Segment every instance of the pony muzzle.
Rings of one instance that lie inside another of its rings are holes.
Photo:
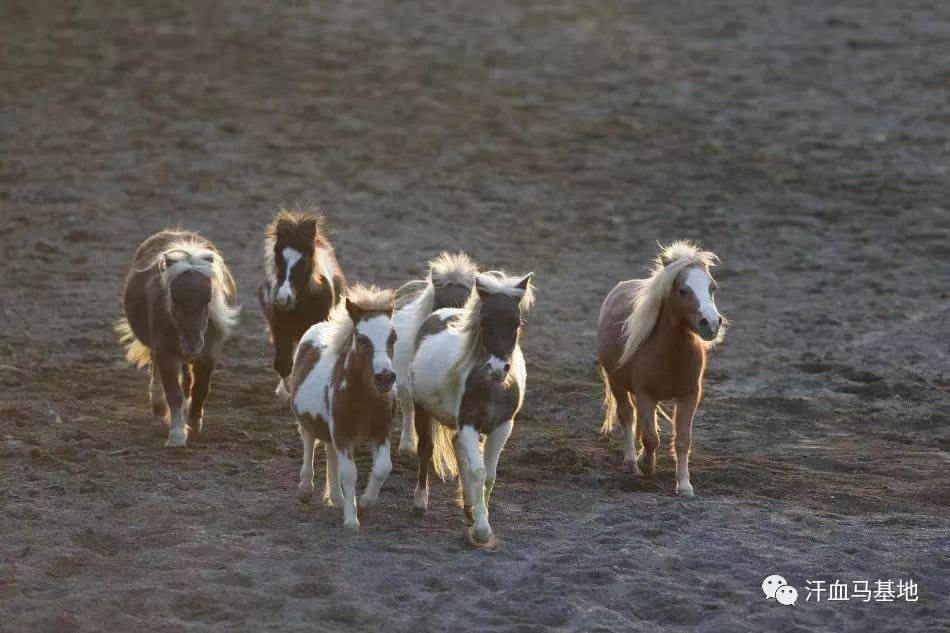
[[[384,393],[390,391],[395,383],[397,377],[396,373],[389,369],[385,369],[374,374],[374,383],[377,390]]]
[[[715,340],[717,336],[722,323],[722,317],[717,315],[712,322],[704,317],[699,320],[697,330],[701,338],[707,341]]]
[[[295,298],[292,292],[281,287],[275,295],[274,302],[275,307],[280,310],[292,310],[295,306],[296,303]]]
[[[509,361],[493,356],[492,355],[482,368],[490,379],[500,383],[506,380],[511,369],[511,365]]]

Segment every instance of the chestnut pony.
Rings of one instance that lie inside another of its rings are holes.
[[[191,232],[166,230],[149,237],[138,249],[124,288],[124,317],[115,326],[130,362],[137,367],[149,367],[151,378],[149,393],[153,414],[166,416],[169,432],[165,447],[185,446],[189,431],[198,433],[202,425],[203,405],[210,388],[210,378],[219,357],[223,343],[234,327],[239,311],[235,304],[236,294],[234,281],[219,252],[210,242]]]
[[[281,210],[267,228],[265,235],[265,278],[259,288],[258,298],[266,318],[275,350],[273,366],[278,375],[276,395],[282,398],[289,397],[287,382],[291,372],[295,347],[303,334],[313,324],[326,320],[333,306],[337,304],[344,289],[345,281],[330,243],[324,234],[325,220],[322,215],[294,210]]]
[[[597,352],[605,387],[606,416],[601,431],[608,435],[618,417],[624,432],[624,463],[631,463],[635,474],[652,474],[659,440],[655,416],[659,401],[675,401],[674,450],[676,461],[676,493],[685,496],[694,496],[688,469],[692,421],[701,397],[707,350],[723,338],[726,327],[713,299],[717,285],[709,270],[719,260],[714,253],[701,250],[689,242],[679,241],[661,249],[649,278],[621,282],[608,294],[601,308],[597,338]]]

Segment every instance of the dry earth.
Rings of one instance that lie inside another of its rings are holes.
[[[7,1],[0,4],[0,500],[0,631],[351,631],[945,631],[950,623],[948,572],[950,263],[948,198],[950,98],[950,4],[935,2],[691,2],[150,3]],[[330,217],[340,260],[350,278],[394,286],[421,273],[425,260],[443,248],[465,249],[485,266],[537,272],[538,300],[523,341],[530,372],[527,402],[501,463],[492,514],[499,545],[488,552],[466,547],[451,485],[436,486],[428,515],[411,514],[412,461],[402,458],[358,537],[345,534],[337,511],[294,501],[300,446],[287,411],[273,401],[268,345],[252,292],[261,275],[261,231],[276,204],[316,200]],[[616,281],[641,274],[657,243],[685,236],[700,240],[722,256],[720,306],[736,324],[712,360],[694,435],[694,500],[675,498],[670,457],[664,453],[655,481],[637,481],[621,467],[620,440],[598,438],[600,390],[592,352],[598,303]],[[166,224],[198,229],[219,244],[235,271],[246,307],[206,409],[206,433],[183,452],[162,450],[163,426],[146,409],[146,376],[125,366],[110,330],[126,268],[138,242]],[[919,583],[917,603],[805,603],[805,580],[902,579]],[[758,585],[770,573],[783,573],[802,594],[795,608],[764,600]]]

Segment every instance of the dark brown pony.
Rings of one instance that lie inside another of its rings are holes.
[[[202,425],[203,405],[210,388],[210,378],[221,352],[222,345],[234,326],[239,312],[234,281],[219,252],[209,241],[191,232],[166,230],[149,237],[137,250],[124,290],[124,318],[117,323],[116,330],[126,348],[128,360],[137,367],[148,367],[151,377],[149,393],[153,413],[165,416],[170,430],[165,447],[185,446],[189,431],[198,433]]]
[[[329,320],[312,326],[305,334],[298,347],[290,382],[293,409],[296,416],[303,445],[303,458],[297,495],[302,502],[309,501],[314,492],[313,475],[314,449],[320,441],[325,442],[327,461],[325,497],[332,505],[343,505],[344,527],[358,529],[356,487],[357,475],[354,454],[357,447],[368,443],[372,452],[373,468],[364,493],[359,499],[359,508],[366,508],[377,503],[379,491],[392,469],[389,436],[395,400],[393,390],[396,376],[392,369],[392,355],[396,336],[391,319],[394,305],[392,291],[354,285],[348,290],[345,302],[332,310]]]
[[[267,228],[265,236],[265,279],[260,286],[258,295],[275,348],[273,365],[279,377],[276,395],[287,398],[287,380],[291,372],[295,346],[307,329],[314,324],[326,320],[331,309],[338,301],[346,283],[331,245],[324,233],[325,221],[322,215],[282,209]]]
[[[601,430],[608,435],[618,417],[624,432],[624,462],[632,465],[635,474],[652,474],[659,442],[655,414],[659,401],[675,401],[674,442],[676,461],[676,493],[693,497],[688,466],[692,421],[700,400],[707,349],[723,337],[725,328],[713,298],[717,284],[708,271],[719,260],[714,253],[702,251],[688,242],[677,242],[661,250],[649,279],[620,282],[608,295],[601,309],[597,339],[597,352],[606,388],[605,402],[607,413]]]

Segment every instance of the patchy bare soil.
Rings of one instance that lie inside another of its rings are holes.
[[[59,3],[6,0],[0,10],[0,631],[349,631],[945,631],[949,624],[950,254],[948,198],[950,99],[950,6],[935,2],[873,2],[859,10],[824,2],[601,2],[257,3]],[[489,552],[467,548],[452,485],[435,486],[431,511],[422,519],[411,514],[411,461],[402,458],[358,537],[345,534],[336,510],[295,502],[300,447],[288,412],[273,401],[270,352],[252,292],[261,275],[261,231],[276,204],[319,200],[331,220],[340,260],[350,279],[397,286],[442,248],[464,248],[485,266],[537,272],[538,300],[523,343],[530,371],[528,400],[501,463],[492,516],[500,546]],[[637,481],[622,468],[619,438],[599,439],[600,395],[592,344],[599,302],[616,281],[641,274],[657,243],[685,236],[700,240],[722,256],[720,306],[736,325],[711,359],[706,396],[694,430],[693,501],[674,497],[671,457],[664,453],[655,481]],[[126,367],[110,330],[126,268],[140,239],[168,224],[199,230],[218,243],[233,267],[247,308],[206,407],[206,433],[183,452],[162,450],[164,428],[146,408],[146,375]],[[918,603],[805,603],[805,580],[910,579],[919,584]],[[759,583],[770,573],[782,573],[801,593],[796,608],[764,600]]]

